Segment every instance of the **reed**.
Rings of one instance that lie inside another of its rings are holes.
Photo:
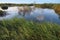
[[[60,25],[55,24],[47,22],[46,24],[46,22],[42,23],[32,22],[34,21],[28,21],[24,19],[20,19],[16,18],[14,19],[8,20],[4,20],[0,21],[0,40],[60,40]]]

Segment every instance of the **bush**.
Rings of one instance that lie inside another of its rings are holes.
[[[5,16],[6,14],[6,12],[1,10],[0,11],[0,16]]]
[[[3,10],[8,9],[8,6],[3,6],[1,7]]]

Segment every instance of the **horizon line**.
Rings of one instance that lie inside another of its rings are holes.
[[[17,3],[9,2],[11,3],[6,2],[5,3],[10,4],[60,4],[60,3]],[[0,4],[5,4],[3,3],[5,2],[0,2]]]

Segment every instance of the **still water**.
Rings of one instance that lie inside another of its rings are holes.
[[[7,20],[15,18],[13,17],[20,18],[24,18],[28,20],[36,21],[43,22],[45,21],[55,23],[60,24],[60,19],[58,14],[56,13],[55,12],[53,9],[48,9],[36,8],[29,13],[28,12],[25,16],[19,15],[19,12],[18,7],[10,7],[6,10],[5,10],[8,15],[1,17],[0,16],[0,20],[6,19]]]

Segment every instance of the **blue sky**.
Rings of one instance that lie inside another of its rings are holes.
[[[0,0],[0,3],[34,3],[34,1],[37,3],[60,3],[60,0]]]

